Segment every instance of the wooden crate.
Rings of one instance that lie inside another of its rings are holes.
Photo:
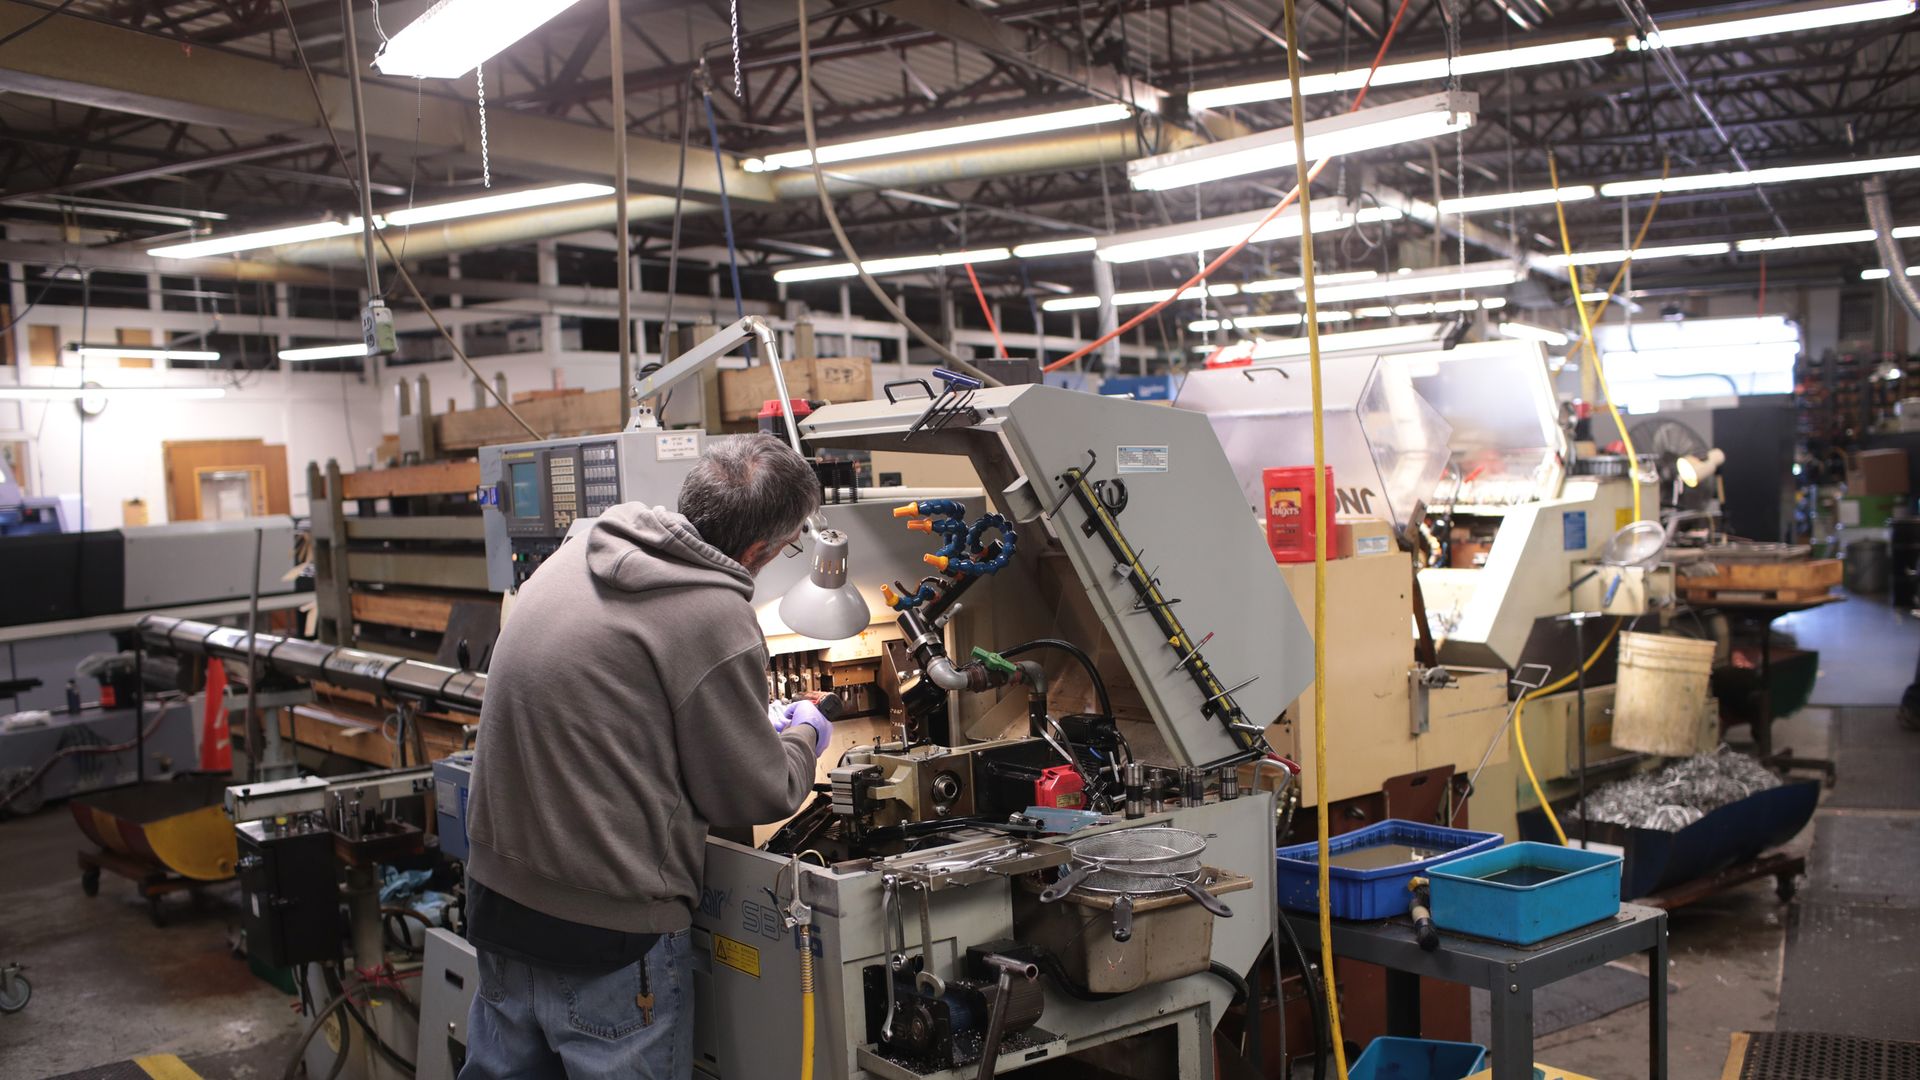
[[[791,360],[783,363],[782,370],[789,394],[795,398],[832,403],[864,401],[873,397],[871,360],[863,357]],[[719,373],[722,419],[729,421],[751,420],[757,416],[764,402],[779,399],[771,367],[765,363],[738,370],[723,370]]]
[[[1680,583],[1686,593],[1735,591],[1744,592],[1823,592],[1830,587],[1841,583],[1843,567],[1840,559],[1804,559],[1779,562],[1718,562],[1713,564],[1717,572],[1710,576],[1682,576]]]
[[[566,393],[515,402],[514,410],[545,439],[619,431],[625,420],[625,393],[621,388],[579,393]],[[534,441],[504,409],[496,407],[445,413],[435,416],[437,446],[442,454],[473,451],[482,446]]]

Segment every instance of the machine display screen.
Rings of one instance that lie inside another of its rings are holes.
[[[513,462],[509,467],[509,478],[511,489],[511,506],[512,516],[518,519],[537,519],[543,516],[540,495],[537,461]]]

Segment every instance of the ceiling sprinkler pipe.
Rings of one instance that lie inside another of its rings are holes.
[[[1865,202],[1869,224],[1876,234],[1876,246],[1881,266],[1887,270],[1887,284],[1913,318],[1920,319],[1920,293],[1905,272],[1906,263],[1893,232],[1893,226],[1885,184],[1883,177],[1876,175],[1868,178],[1864,185]]]

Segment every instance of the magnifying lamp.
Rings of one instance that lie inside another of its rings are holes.
[[[1726,455],[1722,450],[1716,448],[1709,450],[1704,458],[1692,455],[1682,456],[1675,464],[1676,476],[1686,488],[1697,488],[1701,483],[1713,477],[1726,460]]]

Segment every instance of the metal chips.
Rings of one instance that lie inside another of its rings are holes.
[[[1781,784],[1780,779],[1754,758],[1722,744],[1716,751],[1679,760],[1656,772],[1641,774],[1600,787],[1587,796],[1586,807],[1588,821],[1670,832],[1675,832],[1697,821],[1708,812]],[[1569,816],[1579,817],[1578,809]]]

